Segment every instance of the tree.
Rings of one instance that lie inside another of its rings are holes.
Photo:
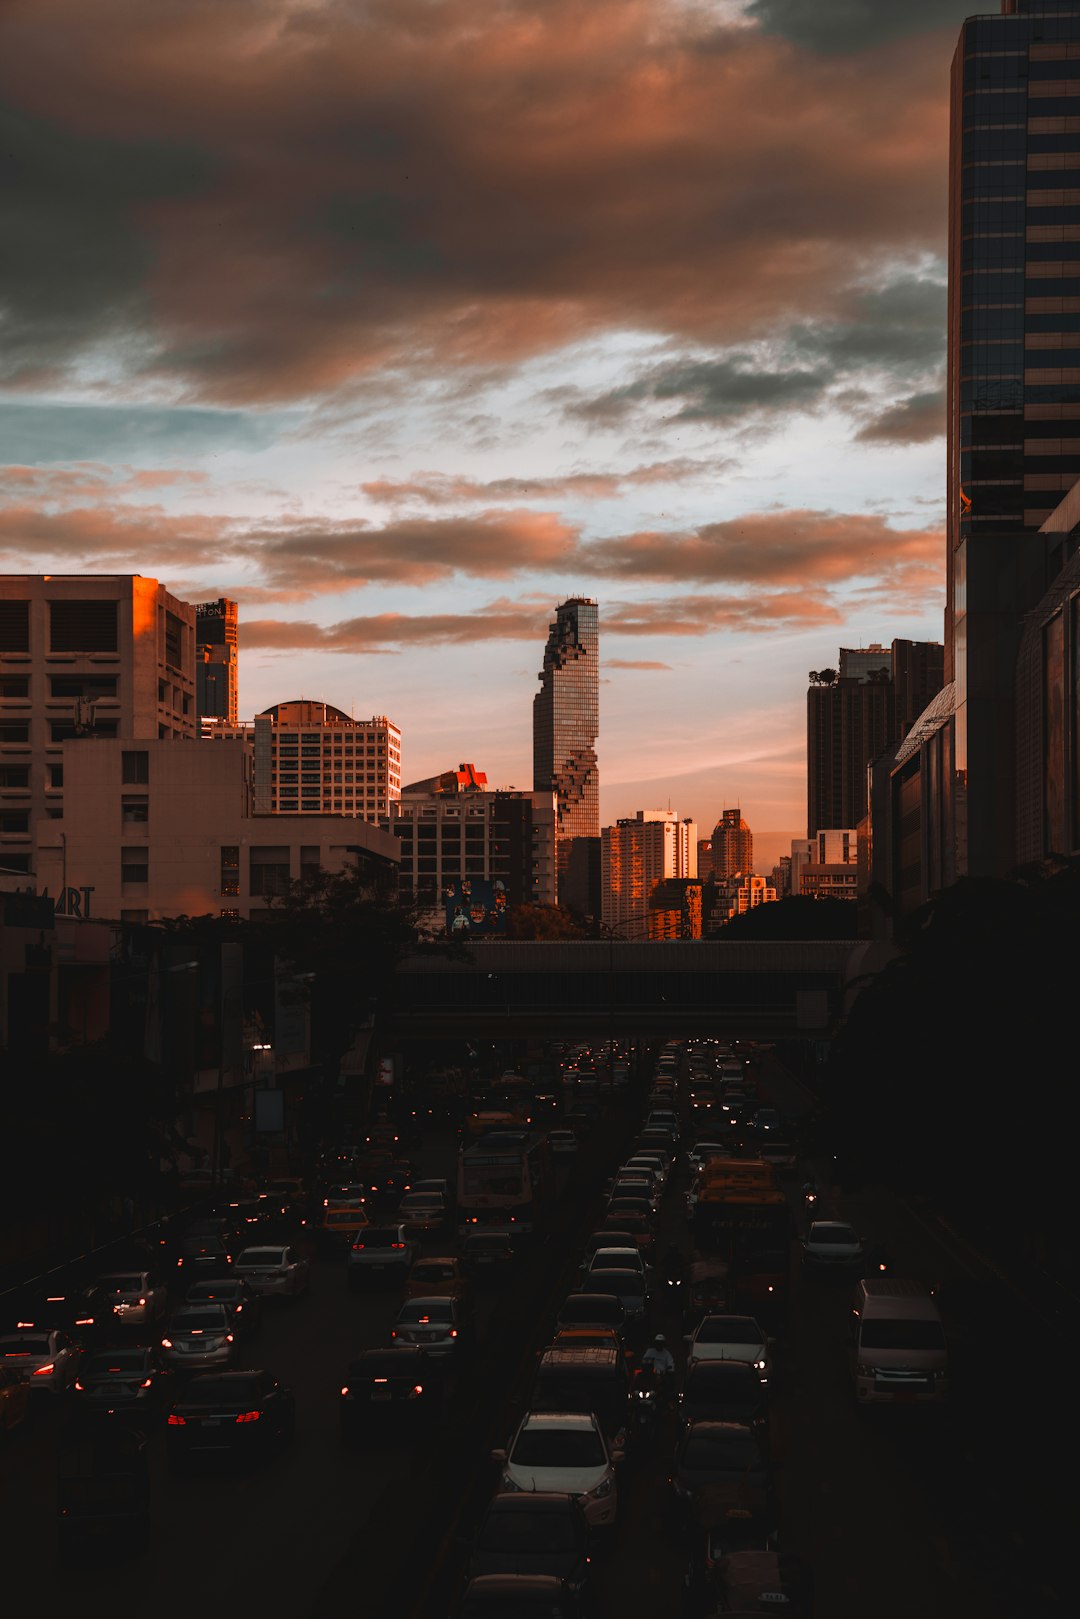
[[[719,939],[794,940],[855,939],[857,935],[857,906],[850,901],[830,899],[815,899],[805,896],[790,896],[776,901],[757,906],[731,919],[712,936]]]
[[[569,912],[562,907],[536,904],[521,904],[510,908],[507,917],[506,938],[518,940],[574,940],[586,937],[584,931]]]

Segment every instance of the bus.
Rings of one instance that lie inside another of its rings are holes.
[[[551,1217],[555,1196],[555,1175],[549,1140],[545,1131],[501,1130],[492,1132],[467,1146],[459,1153],[457,1183],[457,1220],[460,1234],[482,1227],[516,1236],[544,1229]]]

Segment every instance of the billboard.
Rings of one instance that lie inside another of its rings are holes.
[[[508,903],[505,887],[500,879],[491,882],[486,879],[465,877],[457,879],[444,888],[447,933],[452,936],[490,936],[505,933]]]

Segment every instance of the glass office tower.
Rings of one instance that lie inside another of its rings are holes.
[[[1080,0],[1004,0],[1001,15],[972,17],[963,26],[952,69],[950,192],[948,577],[946,619],[947,679],[956,681],[952,813],[957,875],[1002,875],[1015,865],[1015,666],[1023,614],[1034,607],[1067,558],[1062,536],[1040,535],[1040,527],[1080,475]]]
[[[545,648],[540,690],[533,698],[534,791],[554,791],[556,795],[556,859],[559,878],[565,874],[574,838],[600,837],[598,764],[595,746],[598,730],[599,686],[598,651],[598,609],[595,600],[572,597],[557,607]]]

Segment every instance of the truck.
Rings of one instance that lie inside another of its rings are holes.
[[[695,1247],[704,1254],[716,1254],[728,1260],[734,1274],[747,1278],[757,1274],[756,1260],[769,1255],[769,1272],[775,1275],[775,1256],[788,1250],[793,1234],[791,1210],[779,1183],[775,1167],[761,1158],[733,1158],[711,1157],[703,1163],[693,1196],[691,1219]]]

